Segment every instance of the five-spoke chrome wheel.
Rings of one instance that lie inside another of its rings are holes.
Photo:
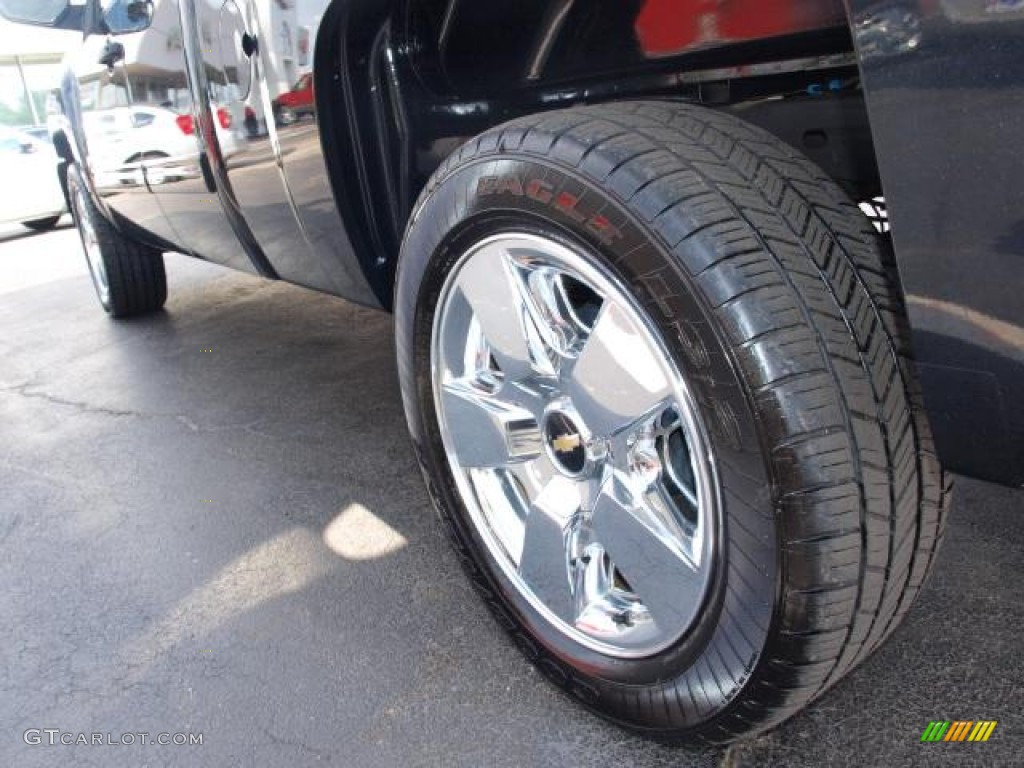
[[[698,616],[715,567],[718,503],[713,459],[696,404],[653,325],[622,284],[593,257],[554,240],[526,233],[506,233],[481,241],[462,256],[446,278],[435,314],[431,357],[435,404],[446,454],[466,509],[488,552],[524,600],[560,632],[590,649],[623,659],[654,655],[680,639]]]

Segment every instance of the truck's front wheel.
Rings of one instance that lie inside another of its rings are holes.
[[[722,742],[769,727],[800,709],[859,662],[893,630],[921,587],[939,542],[948,493],[918,398],[901,298],[886,256],[868,221],[816,167],[771,136],[729,116],[682,104],[630,103],[568,110],[516,121],[481,135],[445,162],[420,199],[403,246],[396,297],[399,361],[408,420],[433,497],[476,586],[523,650],[551,679],[606,717],[658,736]]]

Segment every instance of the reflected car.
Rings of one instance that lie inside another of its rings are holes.
[[[90,159],[98,188],[109,189],[125,186],[156,185],[197,175],[196,152],[196,127],[191,112],[179,112],[163,107],[146,105],[83,112],[82,119],[90,140]],[[239,143],[235,119],[230,110],[224,107],[216,107],[213,112],[218,140],[225,157],[231,157],[237,152]]]
[[[49,142],[39,140],[27,132],[8,129],[0,129],[0,190],[0,221],[5,223],[16,222],[34,230],[45,230],[54,227],[66,210],[66,202],[56,171],[58,159],[53,147]]]
[[[315,117],[315,108],[312,72],[302,75],[289,91],[281,94],[273,103],[275,120],[283,125],[287,125],[295,122],[304,117]]]

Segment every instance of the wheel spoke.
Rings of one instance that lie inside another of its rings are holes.
[[[541,434],[536,419],[529,410],[483,392],[471,383],[460,380],[442,386],[442,404],[446,426],[451,438],[451,444],[461,465],[467,468],[498,467],[514,462],[531,460],[543,451]]]
[[[653,625],[648,611],[643,605],[626,596],[617,588],[614,567],[600,544],[592,544],[584,552],[577,566],[574,595],[576,615],[575,626],[593,636],[609,640],[619,639],[624,631],[637,632],[645,629],[649,632],[654,626],[641,627],[640,625]]]
[[[470,469],[469,474],[472,479],[486,519],[486,523],[504,551],[507,558],[514,563],[518,563],[521,559],[525,533],[525,515],[529,508],[528,493],[517,475],[508,469],[491,469]],[[519,468],[524,465],[511,465]]]
[[[605,302],[593,329],[571,372],[568,387],[570,397],[594,434],[607,437],[623,430],[670,397],[671,388],[659,355],[626,311],[613,302]]]
[[[509,247],[509,255],[520,283],[520,288],[526,308],[549,357],[556,368],[560,367],[562,359],[574,354],[588,332],[587,326],[577,315],[567,293],[563,273],[536,260],[533,249]]]
[[[607,550],[617,570],[647,607],[656,622],[664,626],[677,626],[686,623],[703,591],[703,585],[697,568],[680,542],[690,538],[663,499],[659,502],[656,495],[648,494],[638,497],[618,478],[612,478],[606,484],[595,506],[591,522],[596,540]]]
[[[526,521],[526,528],[519,573],[537,596],[562,619],[571,623],[575,618],[568,547],[571,525],[579,509],[579,495],[574,482],[564,477],[553,478],[531,506]]]
[[[505,249],[495,246],[483,250],[460,269],[457,285],[479,323],[491,353],[506,377],[522,381],[537,372],[552,374],[552,366],[540,340],[527,300],[523,293],[523,284]]]
[[[534,460],[509,465],[508,470],[516,479],[531,499],[538,497],[553,479],[560,476],[555,467],[547,456],[543,453]]]

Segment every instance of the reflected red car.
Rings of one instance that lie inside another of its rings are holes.
[[[274,114],[278,122],[284,124],[290,124],[306,116],[312,117],[314,113],[314,94],[312,73],[307,73],[300,77],[289,92],[281,94],[274,102]]]

